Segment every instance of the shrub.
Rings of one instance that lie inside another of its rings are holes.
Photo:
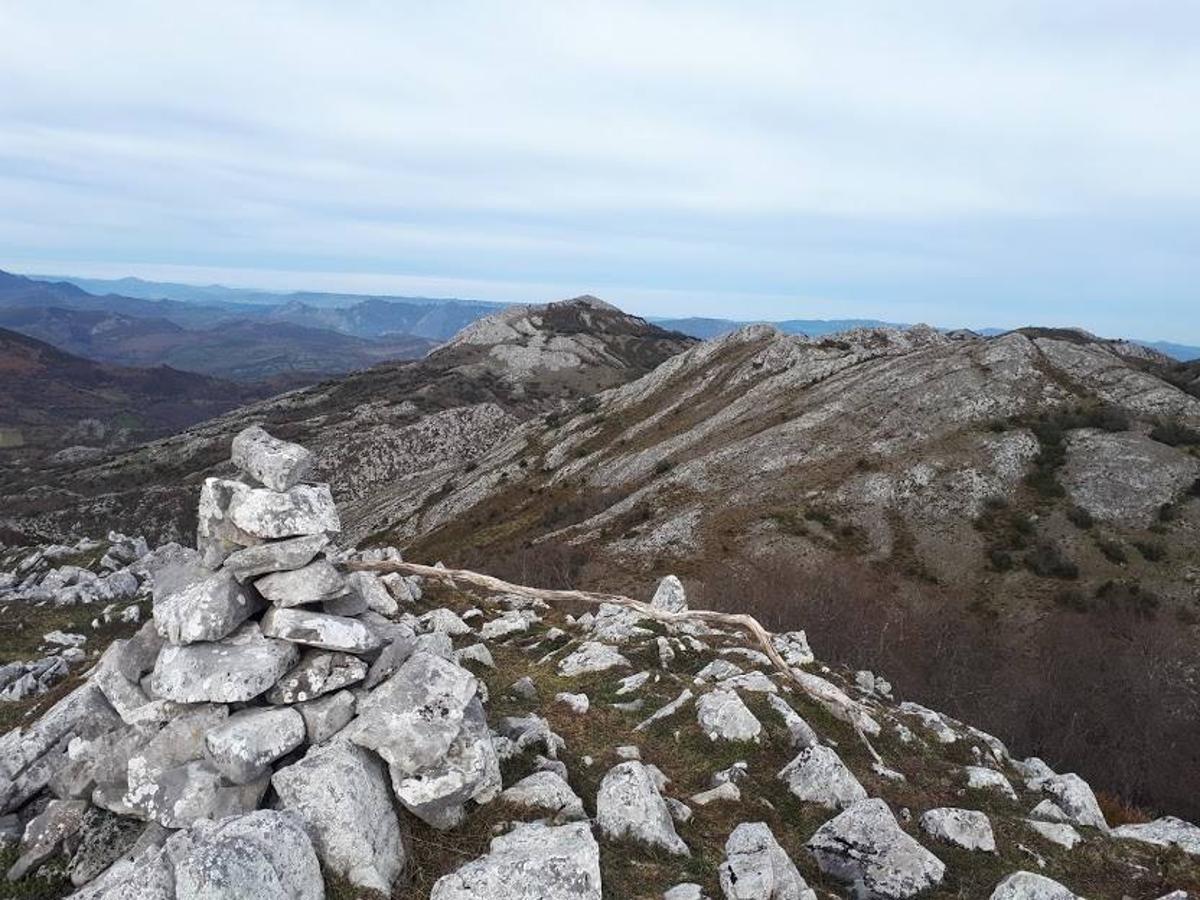
[[[1081,591],[1074,589],[1066,589],[1055,594],[1055,602],[1059,605],[1063,607],[1079,613],[1087,612],[1089,608],[1088,601]]]
[[[1123,564],[1127,562],[1128,558],[1124,548],[1119,542],[1108,539],[1098,539],[1096,543],[1099,550],[1109,561],[1115,564]]]
[[[1167,557],[1167,548],[1162,544],[1157,542],[1145,541],[1133,541],[1134,546],[1145,560],[1152,562],[1159,562],[1163,560]]]
[[[1183,424],[1176,419],[1162,419],[1151,430],[1149,436],[1155,441],[1172,446],[1196,445],[1200,443],[1200,431]]]
[[[673,463],[667,459],[662,459],[656,463],[653,470],[655,475],[661,475],[670,471],[673,467]]]
[[[1075,505],[1071,505],[1067,510],[1066,514],[1069,521],[1077,527],[1084,530],[1092,528],[1094,524],[1094,519],[1091,513],[1082,507]]]
[[[1066,556],[1058,545],[1049,541],[1042,541],[1034,549],[1026,554],[1025,560],[1030,569],[1042,577],[1052,577],[1066,579],[1074,579],[1078,577],[1078,566]]]
[[[989,549],[988,554],[990,564],[995,571],[1002,572],[1011,570],[1013,567],[1013,559],[1009,552],[1002,549],[993,547]]]

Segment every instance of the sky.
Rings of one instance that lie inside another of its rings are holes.
[[[1081,325],[1103,335],[1200,343],[1200,9],[1195,0],[936,0],[829,2],[368,2],[41,2],[0,4],[0,269],[100,277],[125,276],[250,287],[396,293],[534,302],[592,293],[642,315],[780,319],[862,317],[953,326]]]

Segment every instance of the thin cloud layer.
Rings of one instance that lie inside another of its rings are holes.
[[[643,313],[783,317],[860,316],[966,325],[1081,324],[1103,333],[1200,341],[1193,293],[1200,267],[1194,245],[1200,196],[1200,10],[1186,2],[994,3],[545,4],[47,3],[0,6],[6,51],[0,58],[0,240],[7,265],[20,270],[201,278],[249,285],[458,294],[532,302],[590,290]]]

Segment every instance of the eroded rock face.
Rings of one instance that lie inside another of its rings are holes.
[[[240,471],[261,484],[275,491],[287,491],[309,476],[314,463],[313,454],[302,446],[277,439],[258,426],[251,426],[238,433],[232,441],[231,450],[232,462]]]
[[[816,900],[816,895],[809,887],[793,863],[765,823],[742,823],[736,827],[725,844],[726,859],[719,871],[722,890],[727,900]]]
[[[600,900],[602,894],[599,861],[599,848],[586,822],[554,827],[533,823],[518,825],[512,833],[493,839],[488,856],[466,864],[454,873],[438,880],[430,895],[430,900],[543,900],[550,897],[559,900]]]
[[[370,753],[352,744],[336,741],[326,746],[311,748],[302,760],[277,771],[271,780],[283,809],[293,811],[305,824],[312,838],[318,855],[326,867],[360,887],[388,894],[404,869],[406,858],[399,821],[393,808],[389,787],[381,765]]]
[[[943,863],[900,828],[886,803],[880,799],[865,799],[853,805],[818,829],[806,845],[815,857],[822,871],[842,881],[858,886],[867,898],[887,900],[912,897],[941,882],[945,871]]]
[[[226,639],[213,643],[198,643],[185,646],[165,646],[159,654],[151,679],[152,689],[157,696],[181,703],[221,702],[226,703],[247,701],[266,692],[294,665],[299,656],[299,649],[292,643],[263,636],[257,624],[251,622],[243,625]]]
[[[660,793],[657,782],[645,765],[634,759],[613,767],[602,780],[597,797],[597,824],[605,835],[614,839],[627,838],[658,847],[676,855],[689,855],[690,851],[675,830],[670,812]]]

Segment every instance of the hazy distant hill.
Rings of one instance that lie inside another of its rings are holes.
[[[766,320],[731,320],[718,318],[689,317],[685,318],[652,318],[651,321],[665,328],[678,331],[705,340],[730,333],[749,324],[763,324]],[[907,325],[870,319],[855,319],[815,320],[795,319],[796,320],[773,321],[769,323],[784,333],[816,335],[821,335],[851,330],[857,328],[885,327],[902,328]]]

